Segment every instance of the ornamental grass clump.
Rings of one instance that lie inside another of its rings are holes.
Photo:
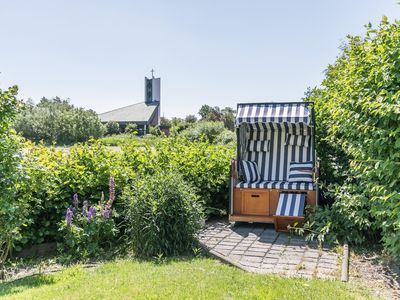
[[[202,204],[191,185],[183,180],[182,176],[178,173],[171,171],[159,171],[152,175],[145,176],[135,180],[133,185],[125,189],[122,197],[126,204],[126,242],[129,248],[133,250],[136,255],[146,257],[177,255],[186,253],[192,249],[195,242],[195,236],[200,228],[203,215],[202,208]]]
[[[110,189],[109,198],[108,202],[104,202],[104,193],[98,204],[92,204],[88,201],[83,201],[81,209],[79,206],[79,198],[77,193],[73,195],[72,206],[68,207],[66,213],[65,217],[60,226],[60,230],[63,234],[63,241],[59,246],[60,251],[67,255],[67,259],[82,258],[91,258],[103,255],[112,249],[115,240],[118,233],[118,230],[113,217],[112,205],[115,199],[115,179],[111,177],[109,181]]]

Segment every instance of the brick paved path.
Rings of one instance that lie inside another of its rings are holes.
[[[267,224],[242,224],[233,226],[226,223],[219,222],[209,225],[200,233],[199,238],[200,243],[213,255],[227,262],[247,271],[261,273],[272,273],[296,277],[334,279],[338,277],[339,273],[338,255],[327,249],[319,249],[313,244],[307,244],[303,238],[282,233],[275,232],[273,225]]]

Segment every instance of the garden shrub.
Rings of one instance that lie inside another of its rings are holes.
[[[173,170],[181,175],[186,182],[192,186],[208,214],[222,214],[226,213],[228,206],[229,159],[234,155],[234,148],[229,146],[213,145],[206,141],[200,141],[190,142],[181,137],[175,138],[163,138],[151,136],[142,139],[134,138],[127,140],[120,150],[111,149],[94,140],[84,144],[77,144],[68,148],[47,147],[43,144],[35,145],[29,141],[24,144],[24,156],[21,163],[23,172],[29,177],[29,184],[25,185],[22,193],[26,196],[30,209],[30,217],[32,224],[28,227],[22,228],[22,238],[16,248],[17,250],[28,245],[54,241],[63,241],[63,234],[58,229],[58,225],[65,216],[65,211],[71,204],[73,194],[77,193],[80,198],[96,204],[102,193],[107,190],[107,181],[110,176],[115,177],[118,194],[138,175],[144,176],[156,174],[168,170]],[[120,202],[116,201],[114,208],[122,219],[123,209]]]
[[[102,137],[105,133],[105,129],[95,111],[76,107],[70,104],[68,100],[63,100],[57,97],[53,99],[42,98],[37,105],[30,103],[25,103],[24,108],[18,115],[14,126],[17,132],[26,138],[36,142],[44,141],[47,144],[55,143],[59,145],[67,145],[75,143],[88,141],[91,137],[96,138]]]
[[[27,179],[20,167],[21,153],[19,140],[15,133],[10,127],[17,113],[19,102],[16,98],[18,90],[16,86],[4,91],[0,89],[0,191],[1,189],[0,198],[0,279],[3,279],[3,265],[15,242],[21,238],[21,228],[29,224],[28,212],[29,207],[28,203],[29,195],[21,192],[28,184]]]
[[[220,133],[216,138],[215,142],[218,144],[227,145],[231,145],[235,146],[236,144],[236,133],[232,131],[226,129]]]
[[[133,123],[129,123],[125,128],[124,132],[128,134],[137,135],[138,135],[138,128],[137,124]]]
[[[191,141],[199,141],[203,136],[207,138],[207,140],[211,143],[215,143],[217,139],[218,136],[225,130],[223,122],[202,121],[192,125],[188,128],[184,130],[180,133],[180,135]]]
[[[110,121],[106,123],[106,131],[107,135],[119,134],[120,132],[120,127],[118,122],[112,121]]]
[[[150,126],[149,130],[149,134],[155,136],[161,136],[162,133],[159,127],[154,126]]]
[[[316,118],[319,156],[322,157],[323,183],[327,191],[336,201],[328,221],[334,223],[336,233],[341,240],[346,240],[352,243],[365,242],[366,232],[371,231],[373,236],[380,234],[386,250],[400,258],[400,178],[399,173],[400,161],[400,23],[396,21],[390,24],[385,16],[377,28],[368,25],[365,37],[356,36],[348,38],[348,42],[334,64],[329,65],[321,88],[311,90],[305,99],[316,102]],[[322,226],[316,226],[316,231],[320,230]]]
[[[115,237],[117,236],[118,230],[114,220],[115,215],[115,211],[112,206],[115,199],[115,182],[111,176],[109,183],[109,200],[104,203],[104,194],[97,205],[86,200],[82,201],[82,205],[80,205],[78,194],[74,194],[72,204],[66,211],[65,218],[60,225],[60,231],[63,235],[62,241],[59,245],[60,252],[69,260],[75,258],[85,258],[100,257],[115,247]]]
[[[70,203],[74,193],[78,194],[80,199],[84,199],[92,203],[97,203],[101,196],[102,192],[107,190],[107,184],[109,176],[114,176],[118,186],[123,187],[130,176],[130,171],[125,169],[120,159],[121,153],[113,151],[97,142],[92,141],[85,144],[78,144],[66,149],[50,147],[46,147],[42,144],[37,145],[27,142],[24,146],[25,155],[22,161],[22,168],[29,178],[31,183],[26,192],[31,194],[30,200],[32,225],[23,229],[23,238],[21,242],[21,247],[25,244],[38,244],[43,242],[58,241],[62,240],[62,235],[58,230],[58,225]]]
[[[132,186],[126,188],[123,194],[126,205],[126,230],[127,244],[134,250],[137,255],[148,257],[152,257],[162,255],[179,255],[191,250],[195,240],[195,235],[200,228],[202,217],[202,207],[197,195],[191,185],[186,182],[178,172],[173,172],[167,171],[141,177],[135,180]]]
[[[226,212],[228,206],[229,164],[230,158],[234,156],[235,147],[218,145],[212,145],[206,141],[189,141],[182,137],[168,138],[153,140],[151,144],[135,141],[127,144],[123,146],[124,160],[136,174],[153,174],[166,169],[171,169],[180,173],[185,181],[191,184],[204,203],[207,214],[222,214]]]

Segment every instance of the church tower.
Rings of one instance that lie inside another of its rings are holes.
[[[152,104],[159,104],[160,102],[160,78],[155,78],[154,75],[154,71],[152,68],[151,72],[153,77],[149,78],[145,77],[145,103],[149,105]]]

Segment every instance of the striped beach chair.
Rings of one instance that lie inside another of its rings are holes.
[[[310,102],[290,102],[284,103],[271,102],[267,103],[238,103],[235,123],[237,138],[237,144],[236,157],[231,161],[230,172],[230,185],[229,218],[230,222],[253,222],[274,223],[277,218],[295,219],[299,218],[300,222],[304,216],[304,206],[316,206],[318,202],[318,168],[315,147],[314,103]],[[281,205],[278,210],[278,201]]]

